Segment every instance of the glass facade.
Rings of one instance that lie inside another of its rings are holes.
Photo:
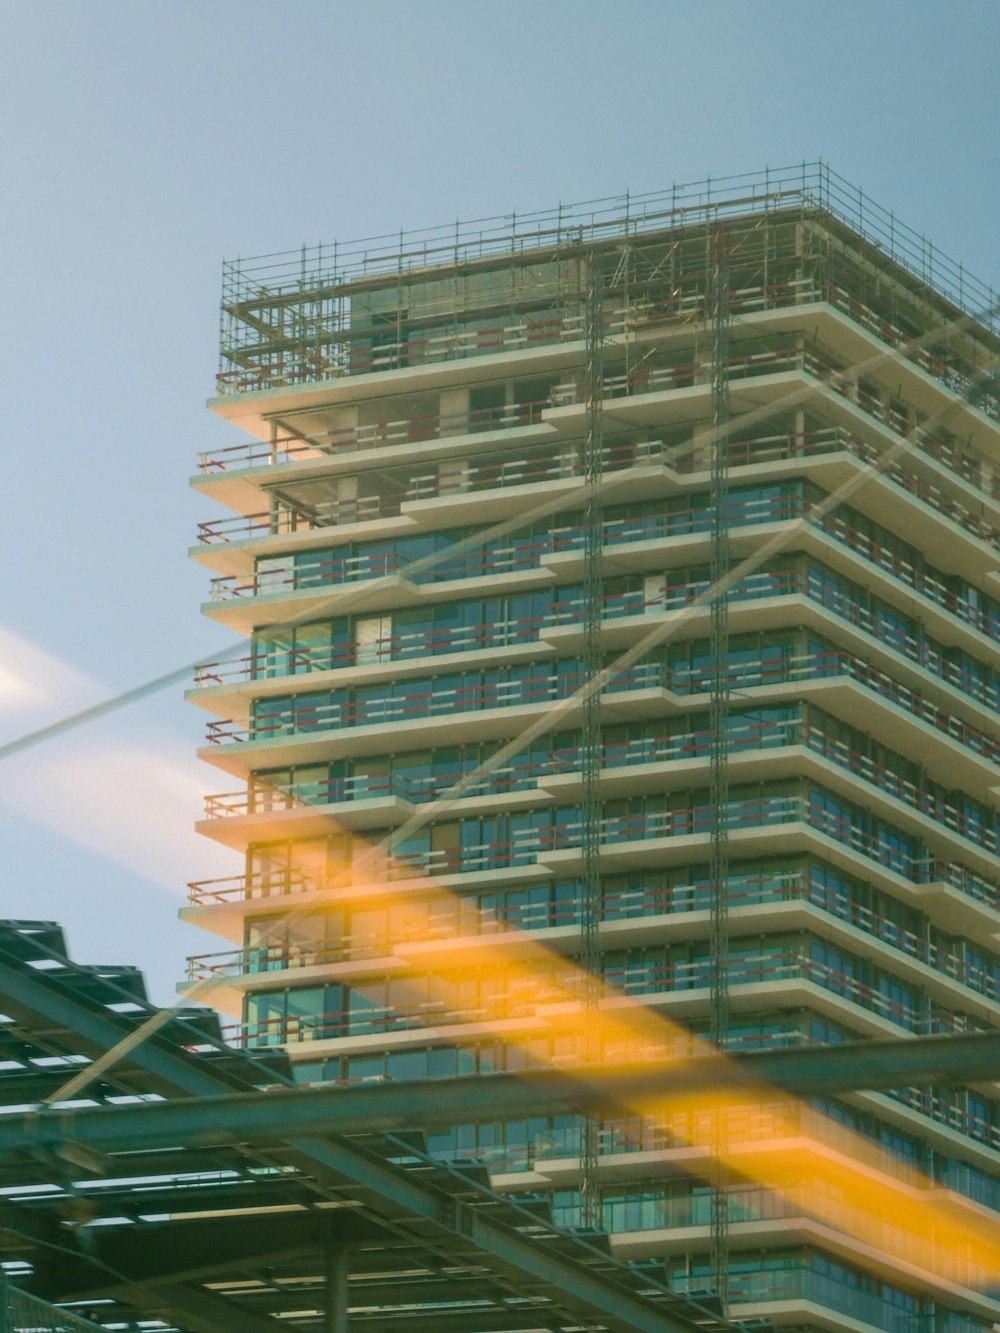
[[[229,952],[192,960],[191,977],[215,974],[247,1046],[286,1046],[303,1082],[413,1080],[577,1064],[596,1046],[582,1031],[589,819],[599,821],[598,1006],[648,1015],[642,1035],[607,1028],[596,1045],[605,1060],[668,1058],[711,1033],[714,969],[726,977],[731,1052],[1000,1028],[1000,668],[1000,599],[992,576],[1000,550],[1000,435],[995,334],[972,322],[940,341],[951,307],[821,210],[726,221],[732,325],[725,359],[711,360],[709,228],[694,225],[595,246],[604,286],[601,381],[586,379],[584,332],[587,262],[535,252],[470,269],[401,271],[363,283],[321,338],[315,362],[282,360],[250,330],[232,336],[220,388],[230,417],[251,388],[257,442],[206,463],[203,491],[239,501],[237,516],[201,525],[201,557],[218,571],[207,612],[250,637],[244,660],[200,667],[196,699],[212,712],[204,756],[243,785],[209,798],[203,829],[246,855],[242,877],[193,889],[191,919],[225,923]],[[869,1327],[892,1333],[971,1333],[1000,1321],[1000,1304],[973,1271],[947,1288],[915,1272],[898,1219],[867,1234],[867,1262],[848,1226],[824,1240],[817,1223],[836,1188],[790,1146],[778,1186],[740,1177],[727,1190],[730,1308],[792,1329]],[[745,1160],[769,1137],[845,1153],[868,1144],[897,1183],[922,1180],[963,1214],[1000,1214],[1000,1104],[982,1087],[953,1086],[747,1108],[728,1133]],[[604,1118],[596,1128],[600,1219],[621,1256],[658,1264],[676,1292],[712,1286],[712,1164],[681,1152],[699,1141],[694,1111]],[[549,1116],[513,1123],[458,1125],[428,1143],[440,1159],[485,1164],[501,1186],[529,1170],[561,1226],[579,1226],[586,1133],[578,1116]],[[578,694],[587,683],[587,404],[602,397],[599,629],[602,679],[596,802],[587,800],[588,722]],[[721,663],[715,660],[707,602],[716,518],[711,480],[712,395],[724,381],[730,407],[722,510],[733,570]],[[728,939],[724,960],[711,947],[712,845],[725,835]],[[724,750],[727,799],[713,804],[710,768]],[[722,679],[728,699],[721,722],[712,701]]]

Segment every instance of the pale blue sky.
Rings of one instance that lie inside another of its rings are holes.
[[[379,3],[290,0],[0,0],[0,76],[4,319],[0,323],[6,471],[0,623],[0,736],[66,706],[214,651],[221,637],[197,615],[208,577],[184,558],[198,519],[216,515],[186,487],[199,450],[228,442],[232,432],[203,410],[216,367],[217,307],[221,258],[520,210],[821,158],[986,281],[1000,282],[996,51],[1000,50],[998,0],[754,0],[616,0],[383,0]],[[199,791],[225,789],[227,779],[188,762],[204,720],[174,692],[78,736],[7,762],[0,773],[0,828],[6,853],[0,914],[62,919],[76,955],[89,961],[136,961],[148,971],[158,999],[167,999],[187,951],[214,949],[213,938],[174,923],[185,880],[223,872],[218,855],[189,836]]]

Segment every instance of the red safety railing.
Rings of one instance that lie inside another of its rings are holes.
[[[560,1004],[583,991],[584,979],[579,970],[569,962],[541,975],[505,977],[502,967],[490,966],[486,993],[457,1005],[433,996],[434,978],[416,977],[409,984],[411,991],[426,990],[426,997],[384,1006],[367,1002],[362,1007],[334,1009],[316,1014],[268,1017],[238,1025],[241,1043],[250,1046],[377,1035],[402,1030],[543,1018],[546,1005]],[[817,960],[800,948],[765,948],[732,951],[727,961],[727,980],[731,988],[802,980],[873,1013],[908,1032],[940,1031],[961,1032],[970,1030],[968,1020],[906,1000],[845,970]],[[611,992],[642,998],[648,1006],[664,1002],[679,991],[710,989],[712,965],[707,957],[703,960],[639,964],[632,968],[612,968],[602,978]]]
[[[436,900],[433,915],[414,906],[415,925],[410,931],[350,932],[334,940],[281,942],[193,956],[187,962],[187,980],[223,978],[391,957],[400,941],[451,941],[459,955],[466,939],[512,932],[546,932],[580,924],[581,897],[578,891],[568,897],[554,896],[543,904],[490,911],[469,910],[457,902]],[[1000,996],[1000,983],[993,972],[955,952],[955,948],[900,926],[894,919],[876,911],[843,892],[814,882],[807,870],[741,877],[728,883],[727,902],[730,910],[772,902],[804,902],[836,921],[844,921],[878,940],[879,946],[932,967],[935,972],[996,1002]],[[605,893],[601,905],[601,921],[647,918],[709,910],[712,886],[703,883]]]
[[[356,375],[427,363],[584,339],[583,315],[574,312],[532,320],[516,316],[487,328],[452,328],[404,337],[396,341],[362,342],[333,347],[349,333],[343,329],[329,346],[330,356],[304,350],[287,358],[270,358],[265,346],[257,349],[260,360],[254,368],[244,364],[217,376],[219,393],[240,393],[302,382],[315,382],[345,374]],[[951,391],[970,400],[994,420],[1000,420],[1000,409],[960,367],[933,353],[840,283],[812,275],[735,289],[727,295],[733,312],[769,309],[825,300],[902,354]],[[624,307],[604,308],[603,325],[607,334],[707,318],[705,292],[673,292],[659,300],[645,298]],[[208,468],[217,456],[209,454],[202,465]]]
[[[274,442],[249,441],[200,455],[199,470],[204,473],[223,471],[236,467],[266,467],[306,458],[318,458],[398,445],[417,443],[443,436],[459,436],[497,430],[509,430],[537,424],[552,400],[547,398],[497,407],[489,407],[448,414],[435,414],[317,432],[308,441],[299,436],[278,437]]]
[[[891,547],[858,520],[827,512],[817,524],[820,529],[883,572],[987,636],[1000,639],[1000,603],[965,584],[956,589],[943,573]],[[405,571],[412,561],[393,550],[357,555],[318,553],[315,559],[270,567],[251,576],[228,575],[212,580],[213,600],[334,586]],[[446,554],[428,574],[418,573],[417,581],[493,577],[537,567],[548,554],[584,549],[583,526],[574,525],[448,558]],[[712,514],[706,502],[667,513],[605,522],[602,542],[608,546],[711,532]],[[730,500],[725,509],[729,527],[787,522],[807,517],[813,506],[804,495],[792,493]]]
[[[990,668],[967,661],[953,661],[939,645],[922,634],[909,632],[896,620],[862,605],[850,587],[827,579],[821,570],[811,567],[807,570],[778,570],[752,575],[734,587],[730,597],[733,603],[780,596],[801,595],[883,643],[966,696],[1000,712],[1000,690]],[[232,670],[237,679],[246,679],[248,669],[263,678],[281,675],[446,653],[458,653],[542,640],[550,625],[573,623],[583,613],[579,597],[553,604],[549,614],[496,623],[486,627],[420,631],[405,635],[389,635],[369,643],[348,642],[317,650],[288,650],[236,664]],[[346,703],[310,704],[306,695],[294,711],[260,712],[249,728],[224,719],[210,722],[206,735],[210,743],[239,742],[325,726],[352,725],[352,705]],[[644,593],[611,594],[604,599],[604,615],[609,619],[686,606],[707,590],[707,580],[663,585],[662,592],[647,597]],[[199,684],[222,683],[228,678],[210,664],[200,669]],[[978,618],[978,608],[971,607],[970,614]]]
[[[731,726],[726,731],[727,749],[734,758],[745,752],[800,745],[868,782],[878,793],[889,795],[957,835],[991,851],[998,850],[998,832],[993,817],[983,807],[962,807],[906,778],[886,763],[878,762],[805,719],[797,708],[797,716]],[[215,818],[299,807],[314,810],[316,806],[394,797],[414,804],[441,799],[477,765],[471,760],[467,766],[419,777],[399,771],[381,776],[338,777],[284,789],[267,787],[207,797],[205,817]],[[674,735],[651,735],[602,746],[601,767],[612,771],[624,767],[640,775],[644,766],[710,757],[714,734],[705,729]],[[551,775],[582,774],[584,756],[581,745],[555,749],[538,758],[505,765],[463,790],[464,798],[543,787]]]
[[[987,1120],[932,1089],[903,1088],[894,1091],[892,1095],[907,1106],[949,1127],[1000,1149],[1000,1128],[995,1121]],[[980,1030],[970,1026],[969,1031]]]
[[[851,815],[829,807],[816,796],[770,796],[729,802],[724,825],[734,837],[745,830],[798,823],[832,838],[841,850],[847,848],[915,884],[942,883],[994,909],[1000,901],[998,883],[959,864],[931,855],[887,825],[871,831],[854,823]],[[363,875],[374,882],[387,882],[420,876],[450,876],[534,864],[548,852],[579,852],[583,837],[583,818],[552,826],[529,828],[510,839],[490,841],[445,851],[415,851],[363,861]],[[677,837],[709,838],[715,825],[715,810],[710,803],[666,811],[646,811],[607,817],[601,820],[601,841],[607,854],[630,843]],[[309,892],[319,887],[317,881],[297,872],[283,871],[232,877],[190,885],[191,902],[204,905]],[[349,865],[342,874],[345,885],[353,882]]]

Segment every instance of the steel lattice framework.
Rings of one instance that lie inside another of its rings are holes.
[[[884,1087],[891,1081],[931,1082],[1000,1076],[1000,1035],[863,1044],[858,1047],[762,1052],[735,1061],[708,1056],[675,1071],[540,1071],[528,1078],[500,1075],[381,1087],[291,1089],[282,1057],[250,1058],[221,1044],[214,1015],[197,1010],[177,1015],[154,1039],[139,1045],[92,1091],[90,1108],[44,1106],[44,1097],[74,1064],[94,1058],[154,1014],[134,969],[83,967],[68,959],[58,928],[42,921],[0,924],[0,993],[6,1020],[0,1027],[0,1092],[6,1113],[0,1120],[0,1236],[10,1275],[36,1294],[5,1293],[8,1326],[77,1331],[81,1310],[113,1322],[155,1317],[166,1326],[208,1333],[273,1333],[276,1311],[316,1309],[327,1330],[345,1329],[347,1307],[377,1301],[382,1311],[375,1325],[361,1315],[350,1326],[404,1332],[433,1314],[442,1329],[481,1331],[543,1326],[558,1331],[582,1321],[620,1333],[711,1333],[750,1327],[725,1321],[713,1297],[682,1299],[663,1287],[655,1265],[614,1262],[601,1232],[581,1238],[553,1229],[541,1197],[496,1193],[483,1167],[455,1169],[426,1157],[421,1134],[444,1124],[520,1117],[544,1107],[596,1114],[641,1095],[681,1096],[706,1087],[752,1088],[754,1097]],[[38,1298],[70,1305],[64,1313]]]

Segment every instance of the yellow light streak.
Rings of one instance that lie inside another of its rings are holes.
[[[854,1259],[864,1261],[856,1247],[867,1247],[912,1270],[969,1286],[990,1287],[1000,1276],[1000,1229],[985,1211],[901,1162],[886,1150],[792,1095],[741,1073],[739,1085],[712,1090],[650,1096],[631,1095],[611,1109],[662,1126],[696,1150],[707,1169],[717,1153],[735,1180],[752,1181],[781,1197],[792,1212],[850,1238]],[[512,928],[504,938],[491,938],[494,919],[452,888],[426,876],[420,882],[429,895],[451,897],[474,926],[467,944],[418,938],[386,949],[405,960],[446,997],[447,970],[472,967],[504,979],[508,993],[516,994],[516,1015],[506,1011],[503,1001],[475,1016],[475,1037],[489,1035],[527,1055],[533,1039],[581,1036],[580,973],[569,959],[524,932]],[[653,1007],[606,984],[596,1020],[600,1049],[628,1053],[603,1060],[604,1071],[649,1068],[683,1073],[696,1060],[719,1055],[709,1044]],[[381,898],[387,904],[411,901],[415,876],[390,856],[371,847],[355,834],[355,843],[368,848],[354,863],[382,867],[382,873],[365,874],[366,902]],[[747,1138],[746,1125],[756,1119],[767,1124],[767,1138]],[[725,1134],[717,1132],[716,1115],[724,1116]],[[339,881],[351,874],[346,864]]]
[[[916,433],[890,447],[875,465],[868,465],[802,518],[788,525],[783,533],[764,543],[756,552],[696,600],[700,605],[728,590],[741,578],[759,567],[766,558],[785,548],[811,522],[830,511],[914,446],[918,438],[931,430],[955,408],[951,405],[927,419]],[[174,672],[91,709],[86,709],[56,725],[30,733],[0,747],[0,759],[40,741],[173,680]],[[70,1096],[106,1070],[165,1023],[171,1011],[153,1017],[59,1090],[54,1099]],[[619,659],[617,663],[584,689],[600,688],[606,676],[624,670],[626,666],[682,628],[696,608],[693,604],[684,611],[667,619]],[[478,774],[463,780],[456,789],[426,806],[393,835],[399,837],[423,826],[465,792]],[[813,389],[806,385],[789,393],[778,403],[758,408],[731,421],[724,434],[729,435],[739,423],[744,427],[781,407],[809,399]],[[520,748],[530,736],[549,729],[560,711],[579,704],[583,691],[554,707],[549,724],[533,725],[497,754]],[[914,349],[975,322],[973,316],[964,316],[909,342],[908,347]],[[899,349],[888,349],[857,364],[855,372],[881,364],[898,355]],[[193,997],[207,994],[217,982],[213,979],[196,985],[189,994]],[[300,915],[296,910],[283,916],[283,924],[288,925]],[[845,380],[850,372],[844,370],[833,377],[835,382]],[[998,1256],[992,1254],[990,1274],[1000,1271],[994,1261]],[[571,1007],[579,1002],[569,994],[565,1002]],[[959,1200],[958,1205],[967,1211],[975,1208]],[[332,594],[329,605],[336,603],[338,594]],[[886,1155],[886,1163],[893,1167],[893,1160]],[[856,1136],[860,1144],[867,1146],[867,1141]],[[924,1188],[934,1188],[931,1182],[925,1181]],[[563,496],[561,508],[568,502]]]

